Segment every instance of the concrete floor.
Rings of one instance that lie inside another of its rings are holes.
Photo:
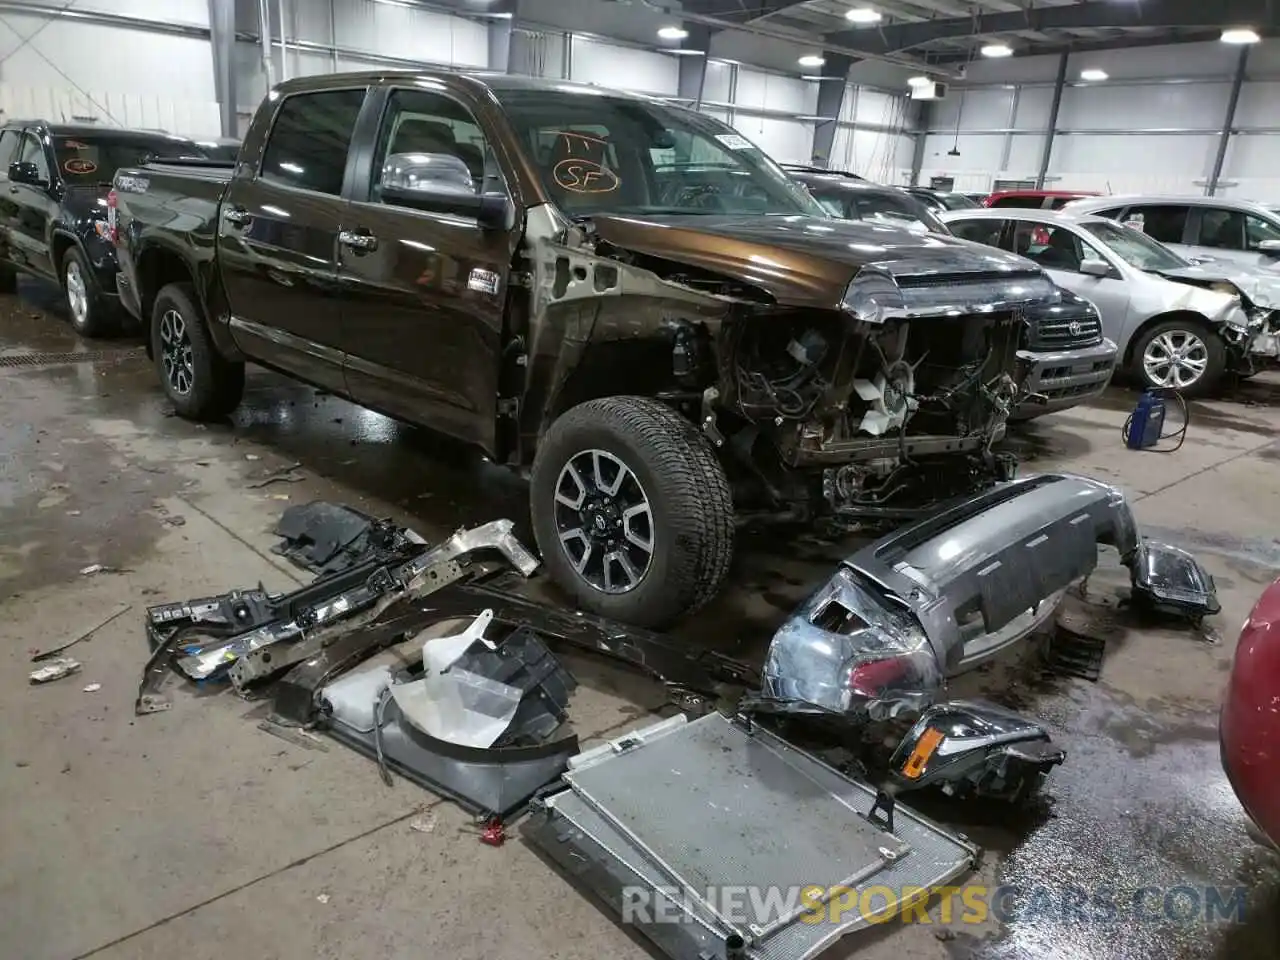
[[[282,507],[324,496],[407,521],[429,537],[503,514],[524,521],[522,483],[470,452],[264,372],[253,371],[244,405],[229,425],[202,428],[171,417],[148,364],[133,342],[80,343],[61,320],[54,291],[25,283],[18,297],[0,299],[0,353],[107,351],[75,364],[0,367],[0,604],[0,923],[7,956],[27,958],[420,958],[643,958],[651,954],[515,839],[497,850],[480,844],[460,810],[404,782],[385,788],[370,763],[340,747],[306,750],[257,730],[258,709],[229,695],[179,689],[169,713],[135,719],[132,706],[144,653],[143,607],[262,581],[279,590],[301,582],[298,572],[270,553],[270,528]],[[1126,452],[1118,434],[1133,396],[1117,388],[1099,403],[1033,423],[1009,442],[1033,470],[1068,468],[1121,484],[1147,531],[1193,548],[1216,577],[1225,611],[1212,622],[1223,641],[1206,643],[1184,628],[1143,626],[1115,604],[1126,588],[1112,563],[1068,612],[1077,628],[1110,638],[1102,682],[1044,679],[1021,662],[998,665],[960,685],[1015,703],[1048,722],[1069,752],[1037,807],[1015,815],[979,804],[925,803],[927,812],[966,830],[986,851],[974,883],[1004,884],[1052,898],[1068,889],[1243,885],[1250,896],[1241,922],[1085,920],[1042,903],[1001,924],[949,924],[936,904],[931,926],[892,924],[843,941],[830,958],[1273,958],[1280,955],[1280,889],[1275,862],[1252,845],[1219,767],[1214,715],[1239,626],[1262,587],[1280,572],[1280,379],[1261,379],[1234,400],[1197,404],[1188,444],[1173,457]],[[757,655],[775,625],[851,544],[745,537],[728,593],[679,632],[739,655]],[[586,741],[653,720],[664,696],[652,683],[598,661],[566,655],[582,684],[572,704],[575,726]],[[127,603],[131,609],[74,649],[83,672],[44,687],[28,686],[29,654],[79,635]],[[296,461],[305,480],[252,489],[249,482]]]

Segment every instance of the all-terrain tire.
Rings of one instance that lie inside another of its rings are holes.
[[[1142,332],[1133,348],[1130,372],[1144,389],[1172,389],[1168,386],[1157,383],[1147,373],[1144,360],[1148,349],[1157,338],[1168,335],[1176,339],[1181,335],[1193,335],[1204,345],[1207,365],[1198,379],[1184,387],[1176,387],[1186,398],[1199,398],[1210,394],[1219,383],[1226,370],[1226,348],[1219,334],[1207,325],[1192,318],[1183,319],[1175,318],[1155,324]]]
[[[211,338],[203,312],[198,305],[193,287],[187,283],[173,283],[162,288],[155,298],[149,332],[154,362],[163,388],[179,416],[196,421],[221,419],[233,411],[242,399],[245,382],[244,363],[227,360],[219,353]],[[175,373],[175,364],[182,368],[181,373]]]
[[[119,331],[119,318],[109,302],[103,297],[94,273],[82,254],[75,246],[70,246],[63,256],[59,266],[62,284],[72,326],[82,336],[90,338],[103,337]]]
[[[726,577],[732,557],[735,528],[731,492],[723,469],[709,441],[692,423],[664,404],[644,397],[621,396],[597,399],[575,406],[556,419],[538,446],[531,477],[531,515],[535,536],[549,574],[582,608],[637,626],[660,628],[697,609],[718,593]],[[638,583],[626,592],[608,593],[579,573],[562,543],[556,496],[564,469],[576,457],[593,450],[604,451],[621,461],[637,478],[652,510],[652,558]]]

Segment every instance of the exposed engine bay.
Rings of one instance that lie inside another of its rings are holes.
[[[1012,475],[1012,464],[991,451],[1027,389],[1019,355],[1030,312],[1058,305],[1063,294],[1043,272],[1015,258],[1004,264],[943,241],[912,239],[921,256],[848,264],[849,243],[831,256],[778,232],[788,226],[697,216],[690,223],[596,217],[575,225],[553,219],[525,227],[533,296],[515,382],[523,381],[521,443],[532,446],[558,412],[593,396],[627,393],[661,398],[699,426],[720,454],[739,516],[806,521],[825,515],[856,521],[912,519],[950,497],[976,492]],[[767,225],[773,258],[796,257],[771,278],[708,255],[712,230],[727,243],[752,242]],[[815,242],[834,243],[836,238],[815,232]],[[779,240],[804,246],[778,248]]]

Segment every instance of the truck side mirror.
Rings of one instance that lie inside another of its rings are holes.
[[[32,162],[19,162],[15,161],[9,165],[8,174],[9,180],[13,183],[24,184],[41,187],[48,186],[47,181],[41,178],[38,166]]]
[[[474,217],[483,229],[506,230],[512,226],[512,205],[505,195],[477,194],[471,171],[461,159],[450,154],[430,153],[401,153],[389,155],[383,167],[379,192],[383,202],[431,212],[449,213]]]

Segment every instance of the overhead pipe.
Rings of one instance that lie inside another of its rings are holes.
[[[272,62],[272,40],[268,0],[259,0],[259,37],[261,44],[261,58],[267,90],[271,89],[274,85],[274,70]],[[283,36],[282,36],[282,62],[284,59]]]

